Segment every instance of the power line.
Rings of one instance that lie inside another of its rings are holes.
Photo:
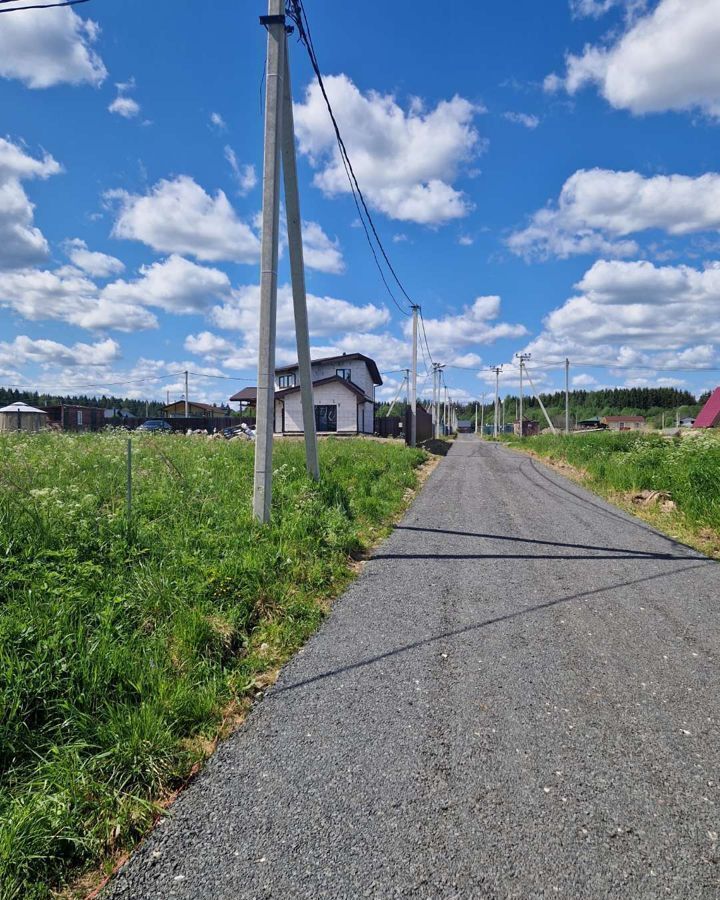
[[[88,2],[90,0],[63,0],[63,2],[59,2],[46,4],[38,4],[27,6],[21,6],[9,8],[4,8],[0,9],[0,13],[5,13],[29,10],[33,10],[72,6]],[[0,0],[0,3],[4,4],[14,2],[18,2],[18,0]]]
[[[422,332],[424,344],[427,350],[427,353],[431,363],[435,362],[434,361],[428,343],[424,319],[422,312],[422,307],[418,307],[419,312]],[[427,362],[426,367],[427,369]]]
[[[315,51],[307,16],[302,0],[288,0],[290,9],[288,14],[297,27],[301,43],[305,46],[332,123],[342,160],[357,210],[377,267],[386,288],[395,305],[402,314],[409,316],[411,314],[401,306],[388,284],[380,264],[363,216],[363,211],[382,256],[394,280],[412,308],[414,303],[399,278],[391,262],[380,237],[360,186],[343,139],[331,104],[327,93]]]

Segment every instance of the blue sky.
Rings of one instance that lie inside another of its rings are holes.
[[[318,56],[353,163],[395,267],[425,316],[429,345],[457,399],[475,398],[488,389],[490,365],[504,363],[503,390],[513,390],[517,381],[514,353],[528,349],[536,381],[547,388],[561,385],[560,365],[567,355],[576,386],[677,384],[698,391],[716,386],[720,335],[720,174],[716,173],[720,106],[720,0],[584,0],[488,4],[464,17],[431,0],[344,4],[305,0]],[[110,392],[141,397],[180,396],[184,368],[211,377],[193,377],[191,396],[217,402],[255,379],[265,34],[257,20],[261,5],[220,0],[214,4],[95,0],[73,8],[0,14],[0,102],[4,127],[0,147],[0,382],[47,390]],[[291,42],[312,341],[316,354],[358,350],[376,358],[383,372],[409,364],[407,321],[393,307],[377,275],[338,166],[327,117],[302,46]],[[286,252],[281,261],[278,364],[294,360]],[[394,395],[399,379],[390,374],[383,393]]]

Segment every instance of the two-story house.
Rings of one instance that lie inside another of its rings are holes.
[[[352,353],[312,361],[313,396],[314,400],[316,429],[318,433],[361,434],[372,434],[374,430],[374,411],[375,387],[383,383],[375,361],[359,353]],[[275,412],[274,431],[280,434],[302,434],[304,430],[298,368],[297,364],[276,369],[275,386]]]

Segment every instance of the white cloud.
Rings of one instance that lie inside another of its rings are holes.
[[[133,98],[122,95],[118,95],[107,108],[112,113],[117,114],[125,118],[132,118],[138,115],[140,111],[140,105]]]
[[[98,297],[97,286],[80,272],[65,274],[43,270],[27,269],[20,271],[0,273],[0,307],[8,307],[27,320],[58,320],[89,329],[111,329],[130,332],[158,327],[156,317],[136,303],[114,302]]]
[[[333,240],[325,233],[320,225],[315,222],[305,221],[302,225],[303,251],[305,264],[309,268],[332,274],[342,274],[346,268],[338,239]]]
[[[52,340],[42,339],[34,340],[27,336],[17,336],[11,343],[0,342],[0,366],[7,361],[19,365],[32,363],[44,366],[78,366],[105,366],[120,358],[120,346],[115,340],[107,339],[93,344],[77,343],[70,347]]]
[[[519,124],[531,130],[535,129],[540,124],[540,120],[538,116],[532,114],[528,114],[520,112],[515,112],[510,111],[503,113],[503,118],[515,124]]]
[[[586,45],[581,55],[569,55],[566,60],[566,72],[563,78],[550,75],[546,81],[546,89],[555,90],[562,86],[572,95],[588,84],[597,84],[601,93],[613,107],[628,110],[635,114],[698,109],[712,117],[720,118],[720,0],[661,0],[651,11],[640,17],[630,17],[624,33],[610,45]]]
[[[543,332],[526,347],[539,364],[561,364],[567,356],[574,362],[592,365],[648,368],[697,367],[714,362],[718,356],[716,344],[720,339],[720,263],[714,263],[701,270],[686,266],[658,266],[646,261],[599,260],[590,268],[576,286],[576,294],[546,316]]]
[[[210,119],[211,125],[215,127],[219,131],[224,131],[228,128],[223,118],[220,114],[216,112],[211,112]]]
[[[572,387],[581,388],[586,388],[595,386],[597,384],[597,380],[592,376],[586,373],[571,377]]]
[[[326,87],[359,182],[370,204],[394,219],[435,225],[467,215],[471,207],[464,194],[452,186],[461,164],[474,158],[484,145],[472,123],[481,107],[457,96],[426,112],[420,100],[414,100],[406,112],[393,96],[370,92],[363,95],[346,75],[326,77]],[[300,148],[317,171],[313,181],[327,196],[348,193],[350,189],[325,104],[318,86],[313,82],[306,90],[304,102],[295,105],[295,119]]]
[[[336,334],[345,331],[372,331],[391,321],[388,309],[369,303],[360,307],[345,300],[308,294],[307,303],[310,332],[313,337]],[[239,330],[250,336],[254,342],[258,326],[260,288],[256,285],[238,288],[225,303],[212,309],[209,317],[216,326],[228,330]],[[278,288],[277,332],[279,340],[289,340],[294,334],[294,318],[291,286],[286,284]]]
[[[599,18],[615,7],[624,7],[627,19],[631,19],[647,9],[647,0],[570,0],[571,15],[575,18],[582,18],[586,17]]]
[[[224,151],[225,157],[229,164],[238,187],[238,193],[242,196],[247,195],[250,191],[256,187],[258,179],[254,165],[250,164],[240,164],[234,151],[230,146],[225,146]]]
[[[108,74],[103,63],[92,47],[100,30],[92,20],[84,20],[69,8],[55,8],[48,10],[29,10],[16,14],[4,15],[0,32],[0,77],[20,80],[30,88],[41,89],[63,83],[100,85]]]
[[[499,339],[521,337],[528,333],[524,325],[495,322],[500,313],[500,296],[480,296],[470,305],[463,307],[462,313],[449,315],[438,318],[424,318],[428,343],[434,356],[445,363],[448,355],[455,356],[459,348],[490,344]],[[411,333],[411,324],[409,320],[405,327],[405,332],[408,337]]]
[[[36,178],[45,179],[62,171],[60,166],[48,153],[40,160],[29,155],[19,146],[0,137],[0,269],[20,268],[43,261],[49,254],[47,241],[39,229],[33,225],[33,207],[22,186],[22,180]]]
[[[705,230],[720,231],[720,173],[709,173],[696,177],[678,175],[645,177],[634,171],[623,172],[599,169],[577,171],[563,184],[557,204],[538,211],[533,215],[529,226],[511,235],[507,243],[514,252],[527,257],[567,256],[580,253],[601,253],[605,255],[628,256],[638,252],[635,241],[616,240],[627,235],[651,229],[660,229],[671,235],[684,235]]]
[[[177,255],[172,255],[165,260],[140,268],[141,277],[133,282],[119,280],[105,287],[102,292],[102,298],[110,302],[155,306],[175,314],[192,314],[204,312],[219,298],[230,293],[230,284],[228,276],[219,270],[198,265]]]
[[[471,246],[474,244],[474,240],[471,236],[467,235],[461,235],[458,240],[458,244],[461,246]]]
[[[118,274],[123,271],[125,267],[122,261],[110,255],[95,251],[90,251],[85,241],[76,238],[65,242],[65,250],[70,260],[78,267],[93,277],[104,278]]]
[[[189,176],[179,176],[172,180],[160,180],[147,195],[133,195],[121,190],[108,192],[106,198],[120,202],[120,210],[113,229],[114,237],[141,241],[159,252],[191,255],[203,261],[230,261],[253,263],[259,259],[260,241],[248,225],[239,219],[224,192],[218,191],[213,198]]]

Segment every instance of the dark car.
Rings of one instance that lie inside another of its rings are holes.
[[[138,426],[137,430],[142,431],[156,433],[163,433],[172,431],[171,425],[166,420],[149,420]]]

